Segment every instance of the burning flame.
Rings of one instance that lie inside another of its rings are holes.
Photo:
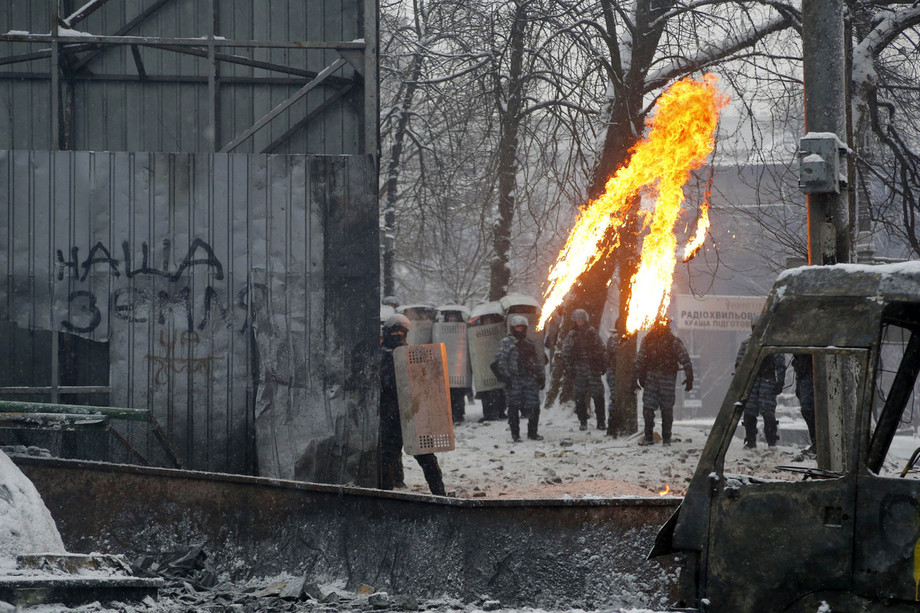
[[[668,494],[670,491],[669,485],[665,483],[664,489],[658,492],[659,496],[664,496]]]
[[[714,134],[720,111],[729,100],[717,91],[715,75],[706,74],[700,82],[687,78],[673,84],[658,100],[655,114],[648,122],[650,134],[631,149],[632,157],[606,182],[604,194],[583,208],[568,239],[550,273],[541,317],[535,329],[542,329],[547,319],[562,302],[579,275],[610,251],[598,248],[608,231],[617,231],[624,221],[633,198],[640,195],[656,196],[650,222],[645,217],[649,232],[643,242],[640,265],[631,282],[632,289],[626,325],[628,333],[648,327],[665,312],[669,304],[673,271],[676,264],[674,227],[684,199],[683,188],[692,171],[702,166],[714,147]],[[686,261],[701,247],[709,225],[708,198],[702,203],[697,228],[684,256]]]
[[[697,229],[685,248],[684,254],[682,262],[686,262],[693,258],[702,246],[707,232],[710,225],[709,216],[709,201],[711,193],[707,191],[700,207],[700,217],[697,224]]]

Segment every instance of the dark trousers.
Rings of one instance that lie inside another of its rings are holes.
[[[465,418],[465,398],[467,390],[466,388],[450,388],[450,399],[452,411],[452,419],[454,423],[462,422]]]
[[[775,409],[765,409],[760,412],[764,423],[764,436],[769,446],[777,445],[778,440],[778,423],[775,417]],[[751,446],[756,446],[757,432],[757,415],[745,411],[743,418],[743,423],[745,430],[745,443]]]
[[[397,482],[402,482],[402,450],[403,442],[397,401],[395,395],[383,392],[381,396],[380,411],[380,489],[392,490]],[[422,454],[414,457],[422,469],[427,483],[432,494],[445,496],[445,489],[441,472],[435,454]]]
[[[537,405],[525,409],[521,406],[513,405],[508,406],[508,421],[513,438],[520,438],[520,418],[522,414],[528,418],[527,429],[527,433],[528,437],[535,437],[538,433],[538,428],[540,412],[540,407],[538,403]]]
[[[575,400],[575,411],[579,421],[583,424],[587,423],[589,417],[588,400],[593,400],[598,429],[599,428],[605,428],[605,401],[603,393],[593,396],[583,396]]]
[[[498,420],[506,417],[504,392],[501,388],[480,393],[480,397],[483,409],[483,418],[486,420]]]

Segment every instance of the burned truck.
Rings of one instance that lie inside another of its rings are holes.
[[[917,437],[917,377],[920,370],[920,262],[876,266],[850,265],[796,268],[779,275],[731,383],[680,508],[661,529],[649,557],[678,553],[682,564],[678,608],[703,611],[916,611],[920,603],[920,441]],[[815,414],[815,453],[798,444],[743,449],[739,423],[764,365],[778,354],[789,364],[792,358],[811,360]],[[756,459],[774,458],[774,472],[767,478],[736,472]]]

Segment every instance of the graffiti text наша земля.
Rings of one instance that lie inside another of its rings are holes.
[[[129,241],[122,241],[123,260],[117,260],[101,242],[96,243],[81,262],[78,247],[71,247],[68,260],[61,250],[57,250],[57,280],[67,277],[75,281],[84,282],[92,270],[105,266],[112,277],[130,279],[141,276],[162,277],[170,282],[170,291],[163,290],[155,291],[127,286],[114,289],[108,297],[111,312],[115,317],[129,322],[142,323],[155,316],[158,323],[166,323],[166,316],[179,309],[186,313],[188,330],[194,330],[192,289],[187,285],[179,286],[179,282],[193,267],[206,267],[216,280],[224,280],[223,266],[210,245],[200,238],[195,238],[175,270],[170,270],[171,240],[163,239],[160,255],[160,267],[150,266],[150,250],[146,241],[141,244],[141,264],[133,268]],[[100,325],[102,315],[98,307],[98,297],[90,290],[78,289],[68,295],[68,306],[71,313],[81,313],[85,315],[82,321],[65,320],[60,323],[70,332],[89,333]],[[227,303],[209,283],[203,292],[202,316],[197,325],[198,330],[204,329],[214,317],[227,326],[232,325]]]

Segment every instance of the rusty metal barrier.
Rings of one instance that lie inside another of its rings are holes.
[[[429,598],[445,595],[463,599],[489,595],[507,605],[553,607],[658,606],[667,601],[677,581],[675,560],[645,560],[656,533],[681,501],[676,498],[556,499],[458,499],[223,474],[20,456],[12,458],[38,489],[54,517],[68,551],[137,555],[202,544],[216,569],[237,580],[283,573],[306,573],[316,580],[341,580],[351,588],[363,583],[380,590]]]

